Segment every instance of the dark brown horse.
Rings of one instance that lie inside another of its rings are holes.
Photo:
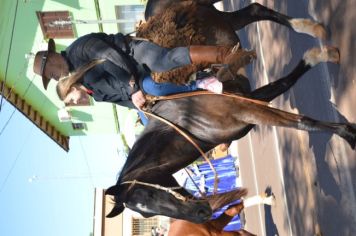
[[[121,213],[125,206],[140,213],[146,217],[157,215],[164,215],[175,218],[188,220],[197,223],[205,222],[210,218],[212,211],[226,204],[226,199],[220,198],[216,201],[210,200],[188,200],[194,197],[182,189],[174,189],[179,186],[171,175],[196,160],[200,155],[197,149],[171,127],[156,119],[152,119],[134,145],[122,170],[116,185],[108,189],[106,193],[114,196],[116,206],[109,215],[111,217]],[[324,131],[334,133],[344,139],[354,148],[356,143],[356,126],[351,124],[320,121],[304,116],[286,112],[255,102],[242,100],[217,94],[208,94],[158,102],[152,109],[152,112],[172,122],[190,135],[203,151],[207,151],[221,143],[226,143],[240,138],[247,134],[255,125],[264,125],[288,127],[308,131]],[[302,74],[320,62],[337,62],[339,58],[338,51],[334,48],[326,47],[321,49],[317,48],[307,51],[295,69],[288,75],[272,83],[251,92],[249,96],[264,101],[269,101],[284,92],[294,84]],[[236,193],[228,196],[238,198],[240,193]]]
[[[217,196],[212,199],[197,201],[188,193],[184,189],[180,189],[172,174],[196,160],[201,154],[188,141],[169,126],[153,118],[149,123],[131,150],[116,185],[108,189],[106,193],[114,196],[116,206],[109,215],[111,217],[121,213],[125,206],[140,213],[144,216],[164,215],[180,219],[185,219],[197,223],[205,222],[210,218],[212,211],[223,205],[229,200],[241,197],[241,192],[237,191],[222,197]],[[333,123],[315,120],[305,116],[289,113],[250,101],[244,101],[230,97],[215,94],[211,94],[158,102],[151,111],[175,124],[191,136],[203,151],[207,151],[221,143],[226,143],[241,138],[251,130],[256,124],[289,127],[309,131],[325,131],[334,133],[343,138],[354,148],[356,141],[356,130],[354,125]],[[210,4],[216,1],[198,0],[197,11],[190,14],[185,11],[176,13],[175,18],[181,27],[190,23],[189,19],[196,18],[200,20],[205,20],[205,25],[211,30],[199,31],[205,33],[206,44],[234,44],[239,41],[234,31],[252,22],[260,20],[273,20],[297,31],[320,37],[324,35],[323,27],[306,19],[296,19],[277,13],[258,4],[253,4],[239,11],[231,13],[222,13],[214,9]],[[298,78],[313,66],[321,62],[338,62],[339,56],[337,49],[326,47],[321,49],[315,48],[305,53],[303,58],[290,74],[272,83],[252,91],[248,87],[239,87],[244,96],[268,102],[286,91],[297,82]],[[146,15],[153,14],[159,4],[169,2],[191,4],[191,1],[150,1],[148,1]],[[236,80],[226,82],[226,87],[230,87]],[[156,38],[162,38],[157,33]]]

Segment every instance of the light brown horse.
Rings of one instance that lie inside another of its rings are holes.
[[[225,236],[253,236],[255,235],[243,229],[236,231],[224,231],[224,227],[237,215],[241,213],[244,208],[249,207],[260,204],[273,205],[274,201],[274,196],[265,197],[267,196],[255,195],[257,196],[250,197],[240,202],[240,203],[229,206],[219,217],[213,220],[210,220],[204,223],[200,224],[193,223],[189,221],[181,220],[174,220],[170,225],[168,236]]]
[[[230,206],[219,218],[212,220],[206,222],[201,224],[196,224],[188,221],[182,220],[175,220],[171,223],[169,231],[168,236],[183,236],[181,235],[188,236],[252,236],[254,235],[243,229],[235,232],[224,231],[223,228],[231,221],[233,217],[240,213],[244,207],[243,206],[243,202],[235,205]]]

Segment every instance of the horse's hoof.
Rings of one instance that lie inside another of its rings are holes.
[[[315,24],[313,25],[313,29],[312,31],[314,35],[314,37],[318,38],[322,40],[325,40],[327,36],[327,32],[325,28],[322,24],[318,23],[319,24]]]
[[[340,53],[338,48],[331,46],[323,46],[322,48],[318,48],[320,47],[310,49],[306,52],[304,54],[303,58],[307,65],[314,66],[317,64],[321,62],[329,62],[338,64],[340,61]]]
[[[337,47],[329,46],[325,46],[327,53],[328,53],[329,61],[330,62],[338,64],[340,63],[340,52],[338,48]]]
[[[327,35],[327,32],[325,28],[322,24],[314,22],[308,19],[290,19],[289,22],[291,26],[296,32],[300,33],[304,33],[314,37],[319,38],[322,40],[325,40]]]

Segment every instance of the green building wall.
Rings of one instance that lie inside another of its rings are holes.
[[[98,20],[99,15],[104,20],[116,20],[115,5],[135,5],[144,4],[144,1],[136,0],[47,0],[42,1],[1,0],[0,17],[0,80],[3,81],[24,99],[46,119],[62,133],[69,136],[79,135],[102,134],[114,133],[118,131],[118,121],[116,118],[116,106],[109,103],[98,103],[93,100],[93,106],[83,106],[67,107],[72,116],[72,122],[85,123],[85,130],[74,131],[70,122],[60,122],[57,115],[57,111],[65,105],[59,100],[55,92],[55,82],[51,81],[46,92],[43,88],[41,78],[33,73],[32,69],[33,63],[33,58],[26,59],[24,55],[47,49],[47,42],[44,38],[36,15],[36,11],[69,11],[74,20]],[[92,32],[98,32],[102,30],[107,33],[114,33],[118,32],[118,28],[117,24],[103,24],[101,28],[99,24],[78,24],[74,26],[76,37]],[[62,50],[76,38],[72,39],[55,39],[57,51]]]

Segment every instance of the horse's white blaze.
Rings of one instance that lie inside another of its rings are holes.
[[[317,64],[321,62],[329,62],[338,63],[340,59],[340,55],[338,49],[335,47],[328,46],[324,46],[321,48],[313,48],[304,53],[304,54],[303,58],[307,65],[314,66]]]
[[[308,35],[322,39],[325,39],[326,37],[326,32],[324,28],[321,24],[316,23],[308,19],[290,19],[289,22],[294,30],[297,32],[302,33],[308,34]]]
[[[140,203],[137,203],[136,206],[138,209],[144,212],[149,213],[155,213],[152,211],[148,208],[147,207],[147,206]]]
[[[245,208],[260,204],[273,205],[275,204],[275,200],[274,196],[270,196],[266,197],[265,195],[255,195],[255,196],[244,199],[243,202]]]

